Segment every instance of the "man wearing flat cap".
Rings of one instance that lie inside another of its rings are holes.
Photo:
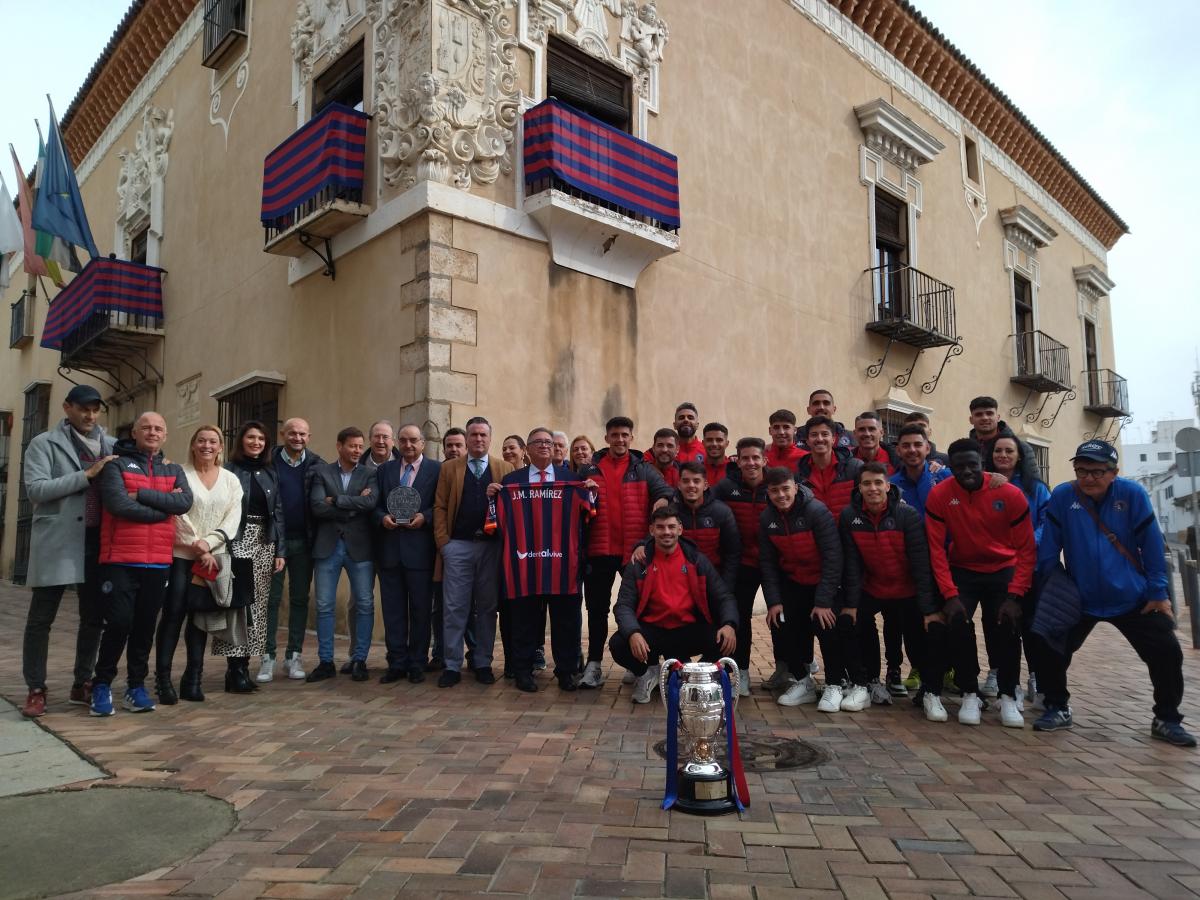
[[[1045,714],[1033,724],[1036,731],[1053,731],[1073,726],[1066,676],[1072,657],[1098,624],[1107,622],[1118,630],[1148,667],[1154,698],[1150,737],[1183,747],[1196,747],[1196,738],[1183,728],[1180,710],[1183,694],[1182,651],[1175,632],[1175,621],[1168,595],[1163,539],[1148,494],[1138,483],[1118,476],[1118,452],[1106,441],[1093,440],[1080,444],[1072,460],[1076,480],[1058,486],[1052,493],[1038,550],[1039,581],[1042,587],[1033,629],[1042,642],[1044,656],[1037,672],[1044,694]],[[1060,552],[1073,589],[1061,587]]]
[[[29,693],[21,712],[28,717],[39,717],[45,713],[48,640],[65,588],[73,585],[79,598],[79,620],[73,682],[68,698],[72,704],[89,705],[92,678],[102,631],[97,572],[100,543],[101,508],[95,479],[108,462],[114,459],[113,442],[98,422],[103,403],[100,393],[89,385],[76,385],[68,392],[63,403],[64,419],[56,426],[34,437],[25,451],[23,465],[25,487],[34,509],[27,581],[32,593],[23,642],[23,673]]]

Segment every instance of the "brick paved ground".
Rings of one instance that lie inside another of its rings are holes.
[[[746,816],[705,819],[659,811],[664,765],[651,748],[664,732],[661,704],[635,707],[614,675],[600,692],[521,694],[503,683],[484,688],[469,680],[451,691],[433,685],[275,682],[250,698],[221,693],[216,665],[208,677],[209,702],[99,720],[65,704],[74,617],[65,608],[52,645],[51,711],[41,722],[109,770],[117,784],[167,786],[210,793],[235,805],[240,825],[230,836],[181,864],[93,894],[245,897],[454,897],[483,895],[763,898],[801,897],[902,898],[953,896],[1021,897],[1029,900],[1200,896],[1200,754],[1149,741],[1149,687],[1142,666],[1111,629],[1097,631],[1074,668],[1076,730],[1048,736],[1000,728],[992,713],[981,728],[929,724],[909,705],[825,717],[810,706],[785,711],[759,690],[739,708],[742,731],[810,740],[830,755],[820,768],[750,775],[753,804]],[[0,694],[20,703],[19,645],[26,601],[24,591],[0,586]],[[1200,677],[1200,653],[1187,650],[1185,664],[1189,685]],[[1184,707],[1196,725],[1195,692]]]

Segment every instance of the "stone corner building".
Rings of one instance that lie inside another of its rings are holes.
[[[846,420],[862,409],[879,409],[889,432],[908,411],[928,410],[941,444],[966,431],[967,399],[983,392],[1000,398],[1003,417],[1028,438],[1052,479],[1065,477],[1067,453],[1087,434],[1117,435],[1130,405],[1115,365],[1105,256],[1127,226],[1011,102],[904,0],[135,0],[62,120],[100,252],[137,265],[105,261],[57,296],[18,276],[5,299],[13,308],[11,348],[0,358],[0,466],[6,490],[0,568],[21,580],[31,511],[19,485],[21,447],[55,418],[69,379],[97,384],[108,397],[113,431],[150,407],[166,414],[175,457],[199,422],[217,422],[228,434],[245,418],[307,417],[317,451],[329,457],[337,428],[382,417],[420,423],[430,440],[481,412],[504,434],[542,423],[599,438],[604,418],[622,411],[638,420],[641,442],[686,398],[739,435],[765,433],[767,413],[782,405],[802,411],[810,388],[830,387]],[[133,304],[101,288],[108,271],[145,275]]]

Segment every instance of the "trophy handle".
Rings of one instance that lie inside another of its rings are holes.
[[[735,660],[729,657],[723,657],[718,661],[718,665],[727,670],[730,670],[730,676],[732,699],[733,706],[736,706],[738,701],[740,681],[743,676]]]
[[[670,673],[679,660],[673,658],[663,661],[660,670],[660,698],[665,708],[667,708],[668,701],[667,692],[667,687]]]

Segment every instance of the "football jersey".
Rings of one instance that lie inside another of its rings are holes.
[[[498,523],[503,542],[501,562],[507,595],[510,599],[540,595],[579,595],[583,568],[583,526],[594,510],[590,489],[577,482],[552,482],[547,484],[507,484],[496,494]]]

